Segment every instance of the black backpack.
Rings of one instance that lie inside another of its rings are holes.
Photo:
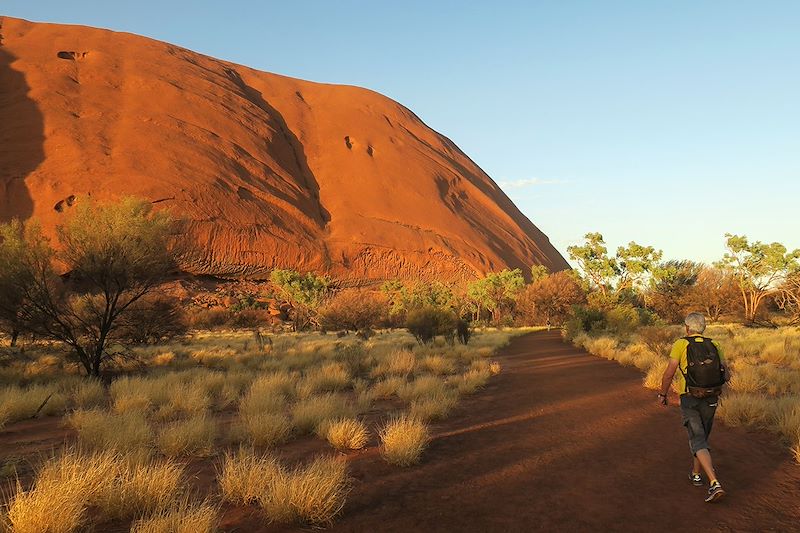
[[[684,375],[688,391],[693,397],[702,398],[719,395],[725,382],[725,371],[717,348],[713,343],[711,339],[699,336],[683,337],[688,342],[687,351],[687,366]]]

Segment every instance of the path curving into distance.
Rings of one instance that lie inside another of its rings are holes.
[[[642,388],[640,372],[594,356],[563,342],[558,331],[533,333],[517,338],[496,357],[504,368],[483,391],[462,401],[455,413],[435,429],[434,438],[420,465],[405,470],[385,464],[374,452],[351,458],[351,469],[357,484],[331,531],[629,531],[655,532],[696,531],[800,531],[800,465],[795,465],[774,436],[716,424],[711,439],[717,471],[729,495],[718,504],[704,504],[705,488],[693,487],[686,477],[691,465],[686,436],[674,398],[668,410],[657,406],[654,392]]]

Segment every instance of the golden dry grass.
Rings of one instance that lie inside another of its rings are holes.
[[[213,453],[215,440],[217,433],[217,427],[215,422],[203,415],[199,415],[186,420],[173,422],[161,429],[157,438],[157,446],[164,455],[173,457],[180,456],[189,456],[206,457]]]
[[[292,422],[283,413],[273,412],[256,412],[241,415],[239,421],[232,427],[233,439],[242,442],[249,442],[252,446],[265,447],[273,447],[288,441],[291,436],[293,429]]]
[[[473,368],[460,375],[455,376],[448,381],[457,390],[459,394],[464,395],[471,394],[486,385],[492,374],[489,368]]]
[[[341,450],[354,450],[363,448],[366,444],[369,438],[369,432],[366,426],[362,421],[351,418],[347,418],[323,422],[318,429],[318,434],[325,439],[335,448]]]
[[[108,451],[90,454],[68,450],[44,464],[39,470],[32,488],[27,491],[19,489],[10,502],[7,519],[15,532],[71,532],[86,526],[88,508],[94,508],[102,519],[127,518],[141,514],[165,509],[175,500],[183,469],[180,465],[167,461],[150,463]]]
[[[323,395],[313,396],[299,401],[291,408],[292,421],[295,428],[301,433],[310,433],[315,431],[319,424],[325,421],[340,418],[351,417],[354,413],[354,408],[348,404],[346,398],[340,395],[328,393]]]
[[[257,500],[268,520],[285,523],[300,522],[317,526],[330,525],[335,517],[342,509],[353,484],[347,474],[347,462],[340,458],[320,456],[306,466],[299,466],[290,471],[282,467],[272,479],[266,490],[258,495]]]
[[[77,410],[67,418],[67,423],[77,431],[79,440],[82,446],[88,449],[103,450],[112,450],[120,452],[136,452],[140,453],[149,449],[153,440],[153,431],[148,421],[142,414],[135,412],[127,412],[120,414],[112,413],[97,409]]]
[[[441,355],[427,355],[419,363],[420,368],[434,375],[445,376],[455,372],[455,362]]]
[[[397,389],[397,394],[400,399],[406,402],[410,402],[425,397],[440,396],[445,394],[445,382],[441,379],[435,376],[429,375],[423,375],[418,377],[413,381],[405,384]]]
[[[374,377],[397,376],[407,376],[413,373],[416,366],[416,359],[413,351],[403,350],[395,350],[387,355],[373,370],[371,374]]]
[[[10,386],[0,389],[0,427],[6,424],[33,417],[36,413],[38,408],[44,404],[38,416],[61,415],[66,408],[67,398],[55,385],[51,386],[33,385],[26,387]]]
[[[248,504],[257,501],[260,495],[268,491],[268,487],[273,483],[273,478],[281,474],[283,468],[279,461],[273,456],[268,454],[258,454],[253,449],[241,448],[237,451],[226,453],[217,475],[218,481],[223,498],[235,504]]]
[[[172,507],[155,513],[147,517],[135,521],[131,528],[131,533],[212,533],[216,531],[218,522],[217,509],[207,502],[192,503],[184,499]]]
[[[398,394],[398,391],[404,388],[407,382],[405,378],[396,376],[391,376],[375,382],[369,390],[370,396],[374,399],[387,399],[394,395]]]
[[[416,419],[424,421],[437,420],[444,419],[457,404],[459,398],[453,393],[444,392],[420,398],[411,402],[409,409],[410,416]]]
[[[381,449],[381,454],[387,462],[400,466],[408,466],[419,462],[422,454],[430,439],[429,432],[426,424],[420,420],[409,416],[401,416],[389,420],[379,431],[379,437],[382,444]]]
[[[351,377],[349,372],[343,364],[334,362],[322,365],[318,368],[314,368],[308,371],[297,387],[298,395],[302,398],[306,398],[314,394],[322,392],[331,392],[343,390],[349,386],[351,382]]]

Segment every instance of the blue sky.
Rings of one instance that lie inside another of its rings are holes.
[[[401,102],[420,116],[428,125],[451,138],[496,181],[563,254],[588,231],[601,231],[612,249],[631,240],[663,249],[667,258],[713,261],[724,253],[724,232],[800,248],[800,55],[800,1],[513,1],[501,2],[405,1],[160,1],[141,0],[136,2],[0,0],[0,13],[40,21],[86,24],[145,35],[255,68],[316,81],[357,85],[374,89]]]

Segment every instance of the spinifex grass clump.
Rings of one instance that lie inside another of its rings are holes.
[[[88,509],[93,508],[101,520],[130,518],[138,515],[165,510],[175,501],[184,467],[170,461],[152,462],[107,451],[89,454],[68,450],[43,465],[38,472],[32,488],[26,492],[19,487],[9,504],[7,519],[13,531],[25,533],[54,532],[71,532],[86,528],[88,520]]]
[[[206,502],[195,504],[190,503],[186,498],[175,505],[134,522],[131,529],[131,533],[212,533],[217,530],[217,511],[213,506]]]
[[[120,452],[140,452],[148,450],[153,440],[153,433],[149,422],[141,413],[131,412],[117,414],[97,409],[75,411],[67,420],[68,424],[77,431],[80,444],[87,449],[106,450],[112,450]]]
[[[273,412],[264,412],[260,413],[242,413],[239,420],[232,428],[234,441],[248,442],[254,446],[261,447],[272,447],[286,442],[291,436],[293,429],[292,423],[283,413]]]
[[[170,423],[160,431],[157,441],[158,447],[165,456],[193,456],[204,457],[212,454],[217,431],[216,424],[211,420],[202,415],[188,419]]]
[[[351,487],[344,461],[336,458],[320,457],[308,465],[289,469],[271,455],[258,455],[253,450],[241,449],[237,453],[225,455],[219,480],[223,496],[226,500],[239,504],[257,503],[263,510],[268,521],[287,523],[299,521],[315,525],[328,525],[341,510]]]
[[[38,412],[39,416],[46,416],[60,414],[64,412],[67,400],[65,395],[59,391],[56,386],[46,386],[34,385],[27,387],[10,386],[0,389],[0,428],[5,424],[30,418],[37,414],[37,410],[41,407]]]
[[[292,411],[292,417],[295,428],[301,433],[310,433],[316,430],[320,423],[333,419],[351,416],[354,414],[352,408],[344,397],[336,394],[324,394],[326,395],[313,396],[300,401],[293,406]]]
[[[321,423],[317,431],[319,435],[326,439],[334,448],[342,450],[355,450],[363,448],[366,444],[369,438],[369,432],[366,426],[362,421],[355,419],[349,419],[345,418]]]
[[[387,462],[400,466],[408,466],[418,463],[425,448],[430,440],[429,431],[425,423],[418,419],[408,416],[401,416],[388,421],[378,433],[382,444],[381,453]]]

